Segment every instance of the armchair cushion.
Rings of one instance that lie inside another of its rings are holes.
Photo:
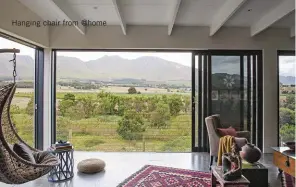
[[[217,128],[218,133],[220,136],[224,136],[228,135],[232,136],[237,137],[237,133],[235,129],[232,127],[228,127],[230,128]]]
[[[250,132],[248,131],[237,131],[236,134],[237,132],[237,137],[239,137],[246,138],[249,142],[250,140]]]

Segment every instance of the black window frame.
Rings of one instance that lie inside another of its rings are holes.
[[[165,49],[69,49],[53,48],[51,56],[52,56],[51,71],[52,72],[51,77],[52,75],[51,84],[51,134],[51,143],[53,144],[57,141],[56,136],[57,127],[56,126],[56,76],[57,52],[63,51],[66,52],[152,52],[159,53],[164,52],[185,53],[189,53],[193,54],[195,50],[185,50],[177,49],[179,50]],[[193,131],[194,126],[192,124],[192,133]],[[193,151],[193,150],[194,149],[190,150]]]
[[[44,149],[43,143],[44,144],[44,116],[44,65],[44,49],[39,47],[37,47],[35,51],[35,109],[35,147],[40,150]]]

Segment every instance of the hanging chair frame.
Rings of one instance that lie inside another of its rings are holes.
[[[12,130],[14,135],[15,135],[19,142],[27,146],[31,151],[36,152],[40,152],[40,150],[38,150],[32,147],[23,141],[17,133],[15,128],[12,124],[10,113],[9,114],[12,99],[16,89],[16,85],[17,84],[13,83],[12,90],[11,89],[10,94],[7,95],[4,100],[7,101],[8,99],[8,105],[7,110],[9,118],[8,116],[8,118],[11,130]],[[35,164],[28,161],[17,155],[10,147],[6,141],[3,136],[0,136],[0,141],[1,139],[2,143],[8,152],[13,156],[24,164],[36,167],[47,167],[50,165],[44,164]],[[0,134],[4,133],[3,132],[1,127],[0,130]],[[2,107],[0,110],[0,113],[4,112],[3,111]],[[1,115],[0,117],[0,122],[1,120]],[[1,103],[0,106],[2,105]],[[10,86],[9,84],[8,86]],[[53,166],[55,166],[54,164]]]

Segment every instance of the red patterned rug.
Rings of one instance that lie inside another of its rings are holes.
[[[295,187],[295,178],[292,176],[284,172],[282,174],[282,186],[285,187]]]
[[[196,171],[190,170],[180,169],[167,167],[148,165],[144,166],[144,167],[120,184],[116,187],[210,187],[211,183],[211,174],[207,172]]]

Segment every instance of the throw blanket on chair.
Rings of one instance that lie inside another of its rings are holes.
[[[223,165],[222,164],[222,156],[224,153],[228,153],[231,152],[231,148],[234,142],[234,137],[232,136],[227,135],[222,137],[221,137],[219,141],[218,157],[217,164],[219,166]]]

